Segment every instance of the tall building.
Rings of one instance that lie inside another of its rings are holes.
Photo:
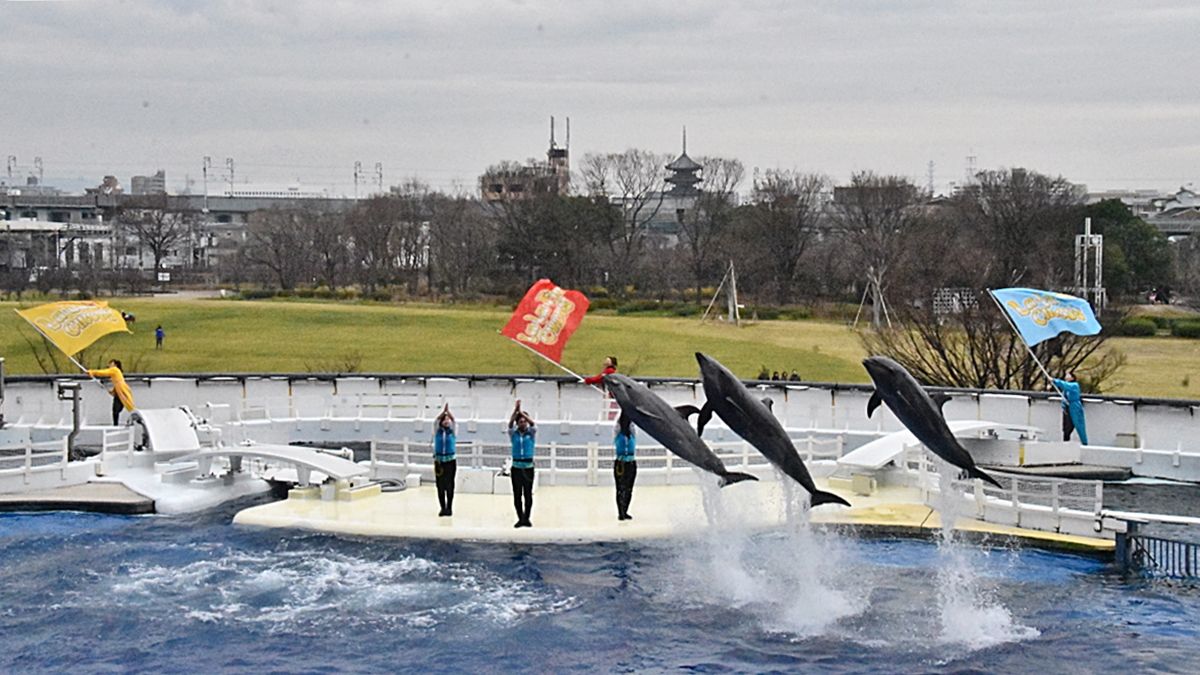
[[[524,199],[540,194],[565,194],[569,191],[570,181],[569,136],[569,117],[567,121],[567,135],[565,147],[559,147],[556,142],[554,120],[552,116],[551,123],[550,145],[545,163],[531,160],[524,164],[508,161],[490,167],[479,179],[481,197],[486,202],[500,202]]]
[[[133,195],[167,194],[165,171],[161,169],[151,176],[138,175],[131,178],[131,191]]]
[[[666,194],[673,197],[694,197],[700,193],[697,184],[701,182],[702,178],[696,175],[703,167],[688,156],[686,146],[686,129],[683,130],[682,154],[664,168],[671,172],[664,180],[671,185]]]

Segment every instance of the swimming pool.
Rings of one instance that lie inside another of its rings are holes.
[[[795,531],[745,537],[729,526],[699,540],[645,544],[526,546],[356,540],[309,533],[240,529],[229,525],[233,513],[253,502],[244,502],[188,518],[105,516],[73,513],[0,515],[0,668],[4,671],[192,670],[373,671],[417,670],[508,671],[691,669],[703,671],[801,670],[838,672],[959,671],[1191,671],[1200,660],[1200,591],[1188,586],[1126,581],[1095,559],[1030,550],[1003,550]]]

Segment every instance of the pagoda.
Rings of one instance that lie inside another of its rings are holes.
[[[664,167],[672,173],[665,179],[671,186],[666,194],[670,196],[683,197],[689,197],[698,195],[700,191],[696,186],[703,179],[695,174],[703,167],[688,156],[686,150],[686,126],[683,130],[683,143],[682,154],[672,162]]]

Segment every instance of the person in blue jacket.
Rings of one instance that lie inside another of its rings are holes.
[[[433,447],[434,453],[434,471],[439,504],[440,506],[439,517],[452,516],[452,507],[454,495],[456,472],[456,427],[454,418],[447,403],[435,421],[435,426]]]
[[[618,423],[614,440],[615,450],[615,456],[613,464],[613,472],[616,489],[616,500],[619,520],[623,521],[632,519],[628,512],[637,471],[636,456],[636,439],[631,422],[627,416],[623,414],[618,418]]]
[[[531,527],[532,494],[534,478],[534,452],[536,440],[536,427],[531,417],[521,409],[521,403],[519,399],[509,420],[508,431],[511,443],[511,466],[510,473],[514,503],[518,519],[514,528]]]
[[[1078,432],[1080,442],[1084,445],[1088,444],[1084,411],[1082,403],[1080,386],[1076,381],[1075,374],[1069,371],[1064,375],[1064,379],[1053,379],[1052,382],[1061,395],[1062,399],[1062,418],[1063,440],[1069,441],[1073,431]]]

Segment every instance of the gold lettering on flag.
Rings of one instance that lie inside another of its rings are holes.
[[[1019,303],[1014,300],[1009,300],[1005,303],[1023,317],[1029,317],[1036,325],[1044,327],[1052,320],[1059,319],[1077,322],[1085,322],[1087,318],[1083,311],[1079,308],[1064,304],[1051,295],[1041,295],[1039,296],[1026,298]]]
[[[561,287],[539,291],[535,297],[539,304],[531,313],[523,315],[522,319],[527,322],[522,332],[516,335],[517,340],[534,344],[552,345],[557,343],[560,335],[570,316],[576,309],[576,304],[566,297],[565,292]]]

